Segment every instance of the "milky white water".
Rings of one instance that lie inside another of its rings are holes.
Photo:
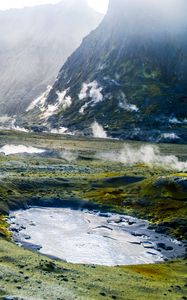
[[[147,222],[124,216],[123,222],[119,221],[122,217],[115,214],[111,214],[107,217],[103,217],[96,213],[77,210],[72,210],[68,208],[32,208],[25,211],[21,210],[16,212],[11,213],[10,218],[11,228],[20,228],[17,233],[14,233],[14,238],[22,244],[28,246],[33,244],[41,246],[40,252],[47,255],[56,257],[72,263],[79,263],[105,265],[123,265],[149,263],[153,263],[159,261],[163,261],[169,254],[172,258],[173,254],[170,250],[166,253],[157,251],[155,246],[159,235],[159,242],[163,241],[175,248],[175,255],[182,248],[168,237],[157,234],[147,229]],[[134,232],[139,233],[140,236],[133,235]]]
[[[35,148],[36,147],[27,146],[29,147],[22,145],[10,145],[8,144],[0,148],[0,153],[4,153],[6,155],[17,154],[22,153],[26,153],[31,154],[38,153],[38,154],[46,152],[44,151],[46,150]]]

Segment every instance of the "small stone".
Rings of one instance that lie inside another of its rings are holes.
[[[175,288],[181,290],[181,287],[177,285],[176,287],[175,285]]]
[[[173,250],[173,247],[169,246],[168,246],[164,243],[157,243],[157,247],[167,251],[169,251]]]
[[[63,281],[68,282],[69,281],[68,278],[64,278],[66,277],[62,278]]]
[[[142,242],[142,246],[147,249],[153,249],[154,247],[154,245],[150,242]]]
[[[134,221],[128,221],[128,225],[132,226],[133,225],[137,223]]]
[[[155,232],[157,233],[161,233],[162,234],[166,233],[167,229],[167,228],[163,226],[164,227],[160,227],[156,228]]]
[[[134,236],[138,237],[142,237],[143,234],[135,232],[130,233]]]

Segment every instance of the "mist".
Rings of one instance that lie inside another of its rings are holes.
[[[96,122],[92,123],[91,127],[93,135],[93,137],[98,138],[105,138],[103,139],[107,138],[107,134],[103,127],[99,123],[95,121]]]
[[[69,163],[75,162],[78,158],[79,155],[77,151],[63,150],[64,151],[60,151],[59,154],[60,158],[63,159]]]
[[[32,7],[21,9],[13,9],[5,11],[0,11],[0,82],[0,115],[13,115],[24,112],[32,101],[42,94],[46,90],[47,86],[53,84],[60,68],[64,63],[69,55],[79,46],[84,36],[97,27],[104,15],[98,13],[88,6],[87,1],[81,0],[77,1],[73,0],[64,0],[57,4]]]
[[[96,158],[101,159],[117,162],[119,162],[125,165],[135,165],[141,163],[148,165],[152,167],[156,166],[161,167],[168,169],[174,169],[180,171],[187,171],[187,161],[183,162],[178,159],[179,158],[174,155],[162,155],[160,151],[159,146],[153,145],[144,145],[139,147],[135,147],[124,144],[124,148],[119,151],[111,151],[98,153],[96,154]]]
[[[151,36],[152,39],[155,34],[164,37],[163,34],[168,33],[172,35],[179,33],[186,32],[187,26],[187,20],[186,16],[187,6],[187,1],[183,0],[130,0],[111,0],[109,3],[109,14],[111,18],[106,20],[107,23],[109,20],[108,26],[115,23],[123,22],[123,27],[126,28],[126,35],[128,35],[136,37],[140,36],[144,39]],[[114,16],[114,11],[115,13],[115,19]]]

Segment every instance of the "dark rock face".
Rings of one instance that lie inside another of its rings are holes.
[[[187,23],[184,15],[187,8],[187,4],[184,0],[174,1],[170,3],[171,12],[167,10],[165,5],[159,1],[134,0],[130,2],[126,0],[110,0],[108,13],[99,27],[83,40],[81,45],[66,62],[60,71],[56,81],[46,100],[45,106],[57,104],[58,93],[66,90],[66,96],[71,97],[72,101],[68,108],[59,107],[56,113],[48,118],[48,123],[52,128],[66,127],[70,130],[87,135],[92,134],[90,126],[95,120],[102,125],[110,136],[126,139],[147,140],[166,142],[182,142],[187,141],[187,119],[187,44],[186,40],[187,30]]]
[[[13,9],[6,11],[0,11],[0,92],[0,114],[7,114],[14,115],[24,112],[33,99],[37,97],[45,90],[48,85],[52,85],[55,79],[57,73],[67,58],[80,44],[84,36],[85,36],[99,24],[103,16],[92,10],[88,5],[86,0],[79,0],[79,2],[72,0],[64,0],[56,5],[45,5],[21,9]]]

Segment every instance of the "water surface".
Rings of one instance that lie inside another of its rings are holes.
[[[177,256],[184,253],[183,246],[178,242],[166,236],[147,229],[148,225],[146,221],[136,219],[131,217],[114,214],[104,214],[99,212],[75,210],[68,208],[31,208],[31,209],[12,212],[10,217],[11,229],[13,230],[15,240],[25,246],[32,248],[33,244],[38,246],[40,252],[47,255],[56,257],[71,263],[79,263],[105,265],[111,266],[116,265],[147,264],[165,260],[164,259]],[[159,247],[160,243],[165,245],[170,250],[165,250]]]

